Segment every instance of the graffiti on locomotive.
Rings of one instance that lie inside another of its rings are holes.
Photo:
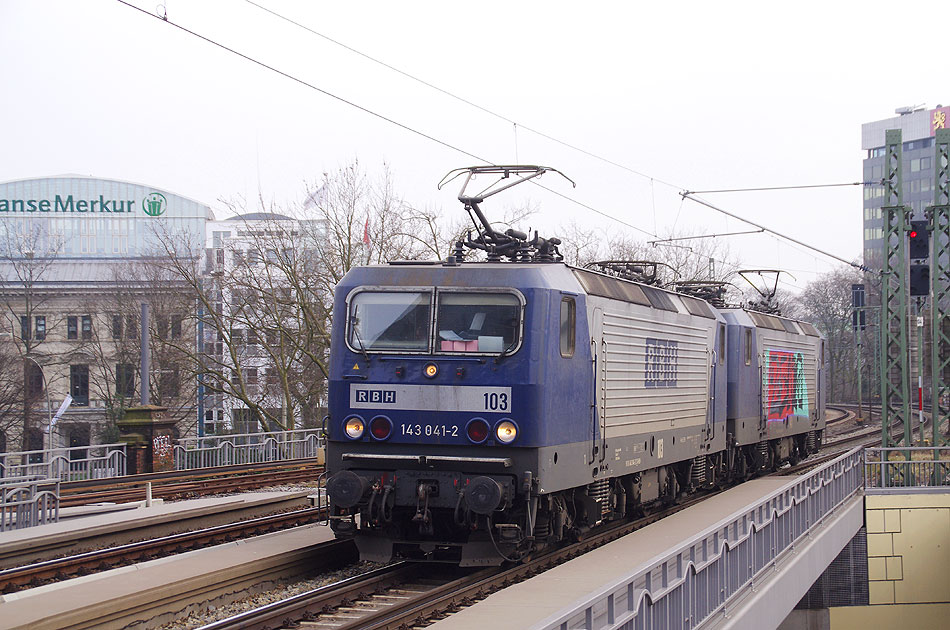
[[[804,356],[801,352],[774,348],[767,348],[765,356],[765,371],[767,402],[767,421],[783,421],[792,416],[808,416],[808,392],[804,366]]]

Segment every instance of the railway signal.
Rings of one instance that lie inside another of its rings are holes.
[[[925,296],[929,295],[930,283],[930,266],[927,264],[911,264],[909,269],[910,273],[909,281],[910,287],[910,296]]]
[[[908,233],[908,251],[910,259],[925,259],[929,258],[929,222],[924,220],[910,222],[910,229]]]

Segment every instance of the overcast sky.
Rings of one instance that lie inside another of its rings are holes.
[[[456,184],[438,192],[436,184],[449,169],[479,163],[471,155],[496,163],[534,163],[556,167],[577,182],[577,189],[549,174],[542,183],[602,212],[653,234],[685,229],[710,233],[750,229],[679,196],[678,191],[853,182],[861,180],[860,124],[892,116],[896,106],[950,104],[935,18],[944,15],[933,2],[524,2],[318,2],[254,0],[261,6],[514,122],[519,126],[435,91],[242,0],[133,1],[151,15],[166,10],[168,20],[441,142],[430,140],[255,64],[117,1],[0,0],[0,181],[72,173],[144,183],[207,203],[221,216],[220,198],[263,196],[280,204],[301,202],[305,183],[357,159],[373,174],[389,163],[397,191],[410,203],[460,213]],[[849,259],[861,256],[862,196],[859,186],[805,191],[704,195],[714,204]],[[789,268],[798,287],[837,263],[761,234],[729,239],[747,266]],[[553,235],[567,221],[647,238],[626,226],[532,186],[521,186],[497,204],[538,203],[541,212],[530,223]],[[619,168],[529,131],[529,127],[625,167]]]

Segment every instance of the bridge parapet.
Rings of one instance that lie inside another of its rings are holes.
[[[830,561],[863,523],[863,451],[859,447],[801,477],[790,480],[786,485],[697,533],[673,549],[666,550],[646,564],[631,568],[631,572],[568,606],[564,610],[533,626],[533,630],[648,628],[750,627],[742,624],[754,618],[758,627],[776,627],[803,595],[774,582],[774,576],[782,571],[791,575],[790,583],[804,584],[804,591],[825,567],[801,558],[816,553]],[[815,535],[816,528],[831,532],[830,536]],[[834,526],[846,519],[843,527]]]
[[[905,494],[909,492],[928,492],[943,493],[950,492],[950,447],[905,447],[867,448],[865,454],[865,493],[869,495],[874,494]]]

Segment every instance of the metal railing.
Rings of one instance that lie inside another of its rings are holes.
[[[299,430],[276,432],[226,435],[179,439],[174,446],[175,470],[187,470],[199,468],[268,462],[317,457],[323,447],[323,441],[320,429],[303,429]]]
[[[950,447],[889,447],[887,448],[867,448],[865,458],[865,488],[867,493],[905,493],[909,491],[922,492],[950,492]]]
[[[60,480],[39,479],[34,477],[7,477],[0,484],[0,532],[59,521],[59,504]]]
[[[532,626],[530,630],[601,630],[621,628],[652,629],[697,628],[727,613],[727,607],[755,590],[756,581],[776,570],[777,558],[784,557],[820,523],[833,520],[839,510],[857,496],[862,487],[862,449],[857,448],[808,474],[794,480],[718,522],[698,531],[694,536],[637,567],[631,567],[630,572],[571,604],[563,610]]]
[[[53,479],[61,481],[77,481],[125,476],[126,472],[126,445],[122,443],[96,445],[17,452],[0,453],[0,483],[9,478],[26,477]]]

